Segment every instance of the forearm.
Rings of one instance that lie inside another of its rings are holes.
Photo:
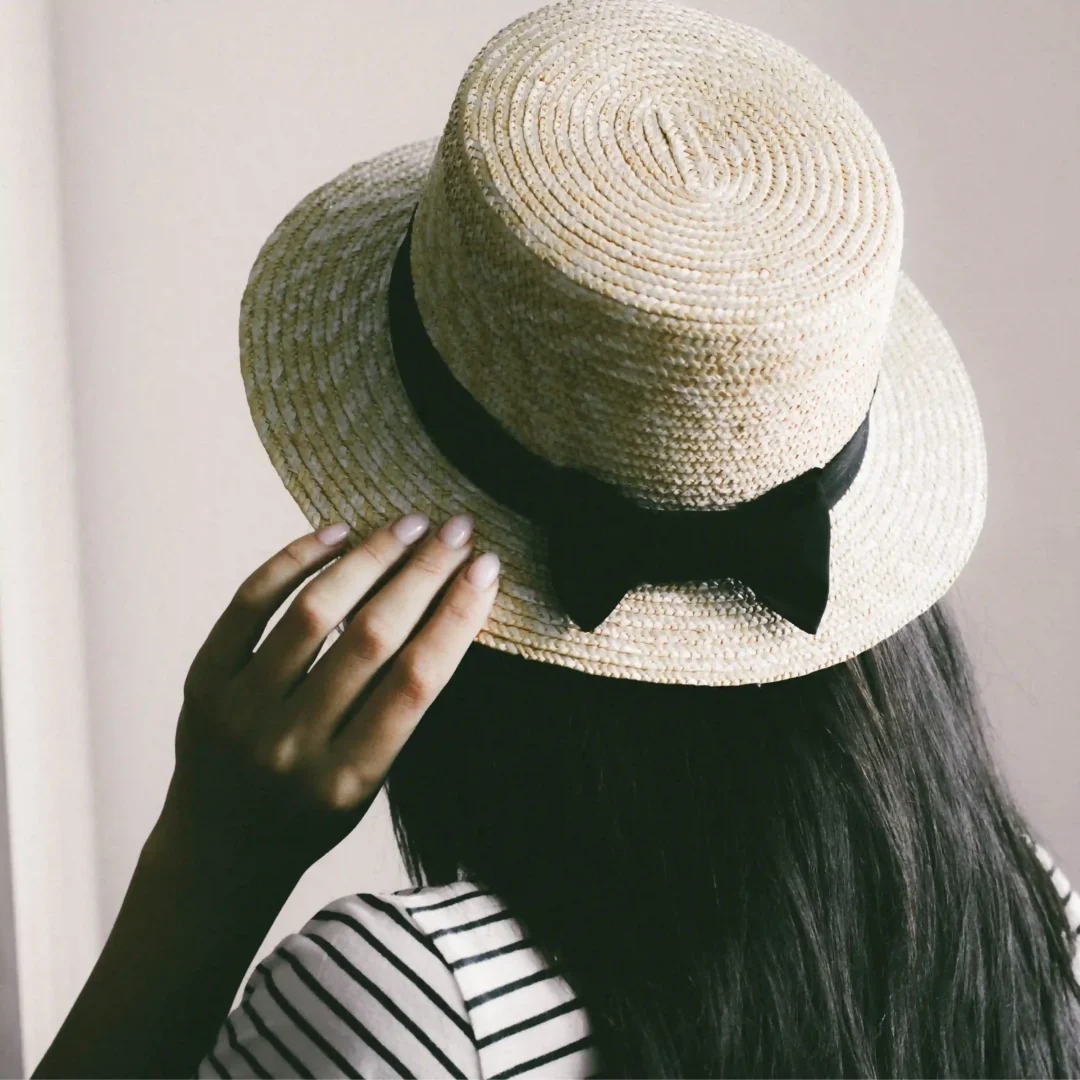
[[[216,872],[147,847],[143,853],[105,947],[87,983],[33,1077],[190,1077],[211,1047],[246,970],[292,889],[288,879],[274,883],[225,869]]]

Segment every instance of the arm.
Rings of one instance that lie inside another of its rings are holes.
[[[406,557],[428,523],[414,515],[377,531],[335,561],[348,530],[337,527],[296,540],[247,578],[215,625],[188,672],[176,738],[176,763],[161,815],[144,847],[115,926],[90,977],[34,1077],[190,1077],[224,1021],[241,977],[302,873],[349,834],[370,806],[403,745],[485,622],[496,593],[497,558],[484,555],[460,574],[469,554],[471,523],[457,519]],[[306,585],[256,650],[274,612],[313,571],[332,563]],[[355,617],[329,649],[319,656],[329,634],[355,610]]]
[[[96,966],[60,1031],[37,1068],[33,1077],[191,1077],[230,1009],[236,989],[292,888],[287,882],[244,881],[191,864],[184,866],[157,851],[149,841],[142,853],[119,914]]]

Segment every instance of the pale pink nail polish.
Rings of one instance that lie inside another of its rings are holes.
[[[424,514],[418,513],[412,513],[399,519],[391,528],[392,534],[402,543],[409,544],[415,541],[426,532],[430,523],[428,518]]]
[[[336,523],[325,527],[320,530],[315,534],[317,539],[326,546],[335,546],[347,537],[351,527],[346,523]]]
[[[491,552],[485,552],[476,559],[469,568],[466,574],[467,581],[479,589],[486,589],[492,584],[498,575],[500,568],[500,561],[497,555]]]
[[[471,517],[465,513],[450,518],[443,525],[438,535],[440,540],[450,548],[458,548],[463,546],[473,531],[473,523]]]

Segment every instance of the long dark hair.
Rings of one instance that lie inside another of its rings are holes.
[[[605,1076],[1080,1077],[1080,991],[1070,971],[1072,942],[1061,900],[1032,848],[1032,834],[1012,802],[988,748],[970,665],[951,617],[940,603],[882,643],[847,662],[789,681],[737,687],[695,687],[599,677],[474,645],[395,763],[387,786],[398,841],[415,885],[477,879],[497,892],[575,989],[588,1012]]]

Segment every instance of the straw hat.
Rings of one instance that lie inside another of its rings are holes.
[[[756,29],[662,0],[567,0],[522,16],[493,37],[466,69],[441,137],[410,143],[354,165],[303,199],[276,228],[259,253],[241,303],[241,362],[250,409],[270,459],[314,528],[341,519],[354,526],[353,542],[405,512],[474,516],[477,549],[496,551],[503,566],[499,593],[480,644],[601,676],[715,686],[781,680],[839,663],[886,638],[942,597],[967,561],[982,525],[986,494],[985,449],[976,400],[957,351],[937,316],[900,267],[903,221],[898,181],[878,133],[850,95],[797,51]]]

